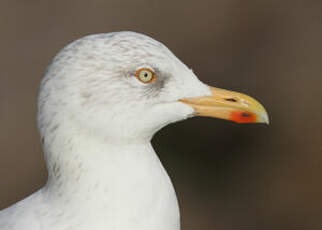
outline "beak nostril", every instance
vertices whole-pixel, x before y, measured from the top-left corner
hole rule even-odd
[[[234,98],[227,98],[224,100],[232,102],[236,102],[238,101]]]

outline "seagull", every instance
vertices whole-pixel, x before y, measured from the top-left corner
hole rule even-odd
[[[204,116],[225,119],[240,123],[268,123],[268,116],[263,106],[256,100],[244,94],[212,87],[205,84],[163,44],[147,36],[136,32],[123,31],[117,32],[89,35],[70,43],[57,54],[47,69],[41,84],[38,100],[38,125],[48,172],[48,180],[43,188],[26,198],[0,212],[0,230],[7,230],[180,230],[180,214],[176,194],[171,181],[150,143],[154,134],[166,125],[195,116]]]

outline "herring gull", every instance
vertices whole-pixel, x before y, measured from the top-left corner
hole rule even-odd
[[[268,116],[262,105],[252,98],[244,94],[211,87],[201,82],[192,71],[184,64],[163,44],[145,35],[133,32],[117,32],[102,34],[90,35],[77,40],[68,45],[60,51],[49,66],[41,83],[38,105],[38,126],[48,171],[48,180],[45,186],[32,195],[0,212],[0,230],[7,230],[180,230],[180,215],[175,191],[168,175],[150,144],[151,137],[160,129],[168,124],[194,116],[205,116],[226,119],[241,123],[256,122],[268,123]]]

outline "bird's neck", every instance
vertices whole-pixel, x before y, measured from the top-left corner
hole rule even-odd
[[[179,212],[175,193],[171,182],[159,159],[155,153],[151,145],[149,140],[143,141],[130,142],[126,141],[117,143],[112,143],[107,140],[101,139],[79,133],[76,135],[70,136],[60,135],[56,137],[54,143],[46,148],[46,157],[49,176],[47,185],[43,189],[44,194],[51,200],[60,202],[64,204],[69,203],[77,209],[81,209],[82,203],[87,209],[104,209],[104,213],[116,221],[121,218],[128,218],[134,221],[142,221],[139,216],[143,213],[150,215],[151,221],[157,222],[161,220],[166,221],[172,224],[171,229],[178,229],[179,221]]]
[[[149,177],[157,176],[161,176],[167,177],[166,172],[154,151],[149,141],[126,142],[121,141],[117,143],[84,135],[78,133],[71,138],[59,136],[46,152],[47,167],[49,176],[47,186],[55,188],[52,191],[58,192],[59,189],[64,194],[70,193],[74,195],[78,192],[84,192],[90,189],[92,190],[89,195],[102,190],[120,189],[124,191],[125,189],[134,190],[131,186],[144,185],[147,183],[154,183],[156,180],[148,181]]]

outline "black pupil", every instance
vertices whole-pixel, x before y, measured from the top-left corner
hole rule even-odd
[[[144,74],[145,79],[146,78],[148,77],[148,73],[146,71]]]

